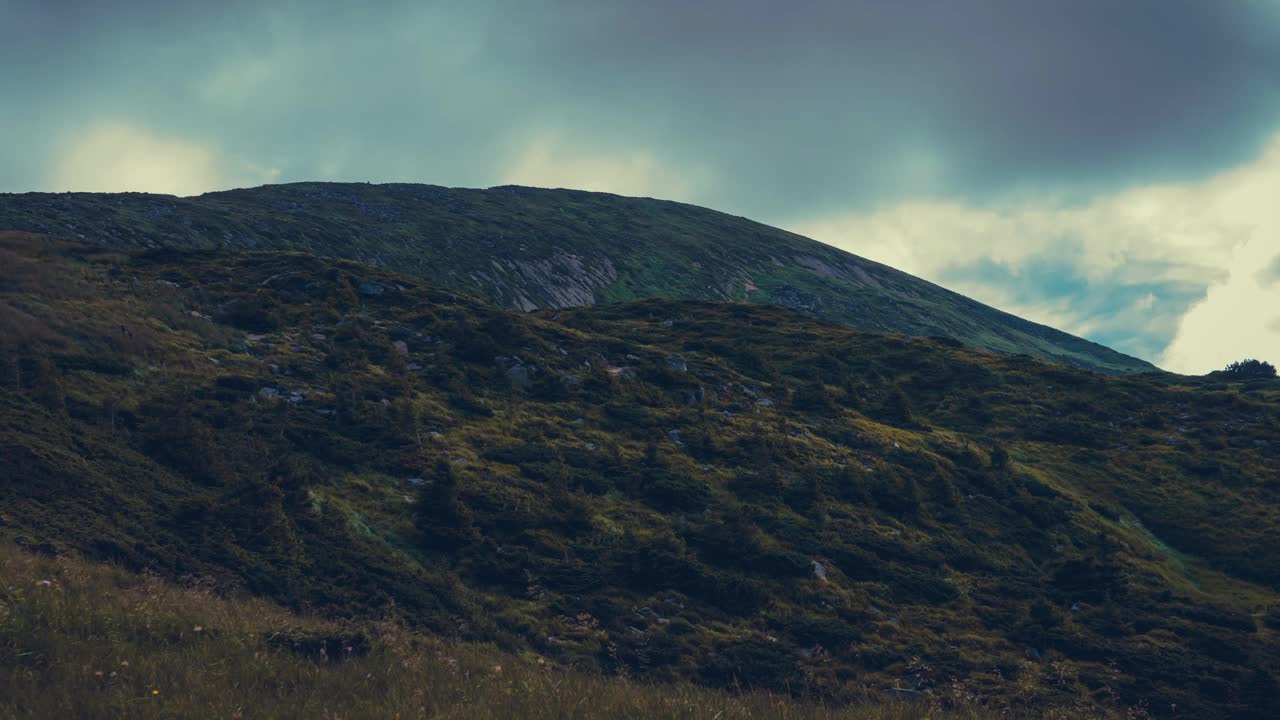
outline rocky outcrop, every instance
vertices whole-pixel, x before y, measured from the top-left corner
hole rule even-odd
[[[598,293],[618,280],[618,272],[609,257],[570,253],[557,248],[549,257],[530,259],[492,258],[490,270],[473,272],[471,276],[484,293],[511,307],[527,311],[537,309],[594,305],[598,300]]]

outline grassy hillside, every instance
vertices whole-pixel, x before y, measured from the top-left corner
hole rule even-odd
[[[1235,385],[1163,375],[1118,378],[965,349],[957,343],[859,332],[774,307],[658,300],[521,315],[366,265],[287,253],[137,255],[9,233],[0,249],[0,532],[39,553],[73,551],[165,577],[256,594],[297,611],[353,620],[390,618],[418,631],[475,641],[568,669],[724,688],[746,687],[835,703],[975,696],[990,709],[1035,714],[1054,708],[1080,716],[1146,712],[1158,717],[1275,717],[1280,696],[1280,553],[1280,384]]]
[[[453,189],[425,185],[301,183],[213,193],[191,198],[137,194],[46,194],[0,195],[0,229],[32,231],[126,248],[229,248],[239,250],[291,250],[350,259],[398,270],[444,287],[474,292],[512,309],[554,308],[657,297],[776,304],[862,330],[954,338],[969,346],[1112,373],[1139,373],[1155,370],[1150,364],[1091,342],[1012,316],[898,271],[799,236],[741,218],[679,203],[579,191],[505,187],[483,190]]]
[[[468,720],[650,720],[654,718],[766,720],[908,720],[926,713],[941,720],[983,720],[997,716],[967,695],[941,696],[928,701],[833,708],[766,693],[727,694],[683,683],[656,685],[557,668],[540,657],[506,654],[491,646],[470,645],[417,634],[394,622],[351,623],[291,614],[260,600],[220,597],[204,587],[177,587],[154,578],[69,558],[53,559],[16,551],[11,544],[0,544],[0,718],[240,718],[359,719],[464,718]]]

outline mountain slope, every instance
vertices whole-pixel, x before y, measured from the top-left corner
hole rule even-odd
[[[487,641],[565,666],[725,687],[741,685],[838,701],[974,693],[994,708],[1103,714],[1177,705],[1179,717],[1271,718],[1280,710],[1280,483],[1280,387],[1275,382],[1229,385],[1163,375],[1116,378],[958,347],[954,342],[863,333],[773,307],[660,300],[521,314],[369,266],[290,253],[124,253],[9,234],[0,248],[0,533],[45,553],[69,549],[163,575],[249,590],[292,608],[350,617],[393,617],[436,633]]]
[[[1154,371],[1150,364],[1066,333],[1010,315],[896,270],[797,235],[740,218],[681,203],[577,191],[506,187],[484,190],[450,189],[428,185],[299,183],[213,193],[191,198],[137,194],[46,194],[0,195],[0,229],[29,231],[129,248],[163,247],[297,250],[393,268],[445,287],[477,293],[507,307],[523,309],[566,307],[650,297],[772,303],[862,330],[954,338],[971,347],[1032,357],[1114,374]]]

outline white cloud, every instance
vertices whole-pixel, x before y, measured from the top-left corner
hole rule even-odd
[[[1052,279],[1036,276],[1047,266],[1065,268],[1088,287],[1071,297],[1044,296],[1031,303],[998,285],[969,282],[952,288],[1033,320],[1086,336],[1107,328],[1112,335],[1128,326],[1134,333],[1162,329],[1169,343],[1157,362],[1168,370],[1200,374],[1247,356],[1280,360],[1280,283],[1269,283],[1264,269],[1280,251],[1280,138],[1278,134],[1258,158],[1246,165],[1199,182],[1142,187],[1103,197],[1078,208],[1035,203],[997,209],[973,207],[949,202],[910,202],[871,213],[828,217],[793,225],[789,229],[937,282],[952,272],[984,260],[997,265],[1023,286]],[[1179,286],[1184,292],[1166,295],[1148,291],[1126,306],[1099,308],[1089,297],[1094,291],[1130,287],[1137,291],[1153,285]],[[1202,288],[1204,300],[1186,307],[1186,287]],[[1171,312],[1182,315],[1175,325],[1169,322]]]
[[[1177,332],[1160,360],[1161,366],[1174,372],[1199,373],[1224,367],[1230,362],[1248,357],[1280,361],[1280,287],[1262,282],[1257,269],[1274,254],[1280,241],[1280,224],[1274,224],[1268,229],[1260,228],[1250,241],[1237,246],[1230,267],[1230,274],[1226,280],[1209,288],[1206,298],[1183,316]]]
[[[678,175],[663,167],[652,153],[641,150],[602,153],[592,152],[574,147],[551,136],[542,136],[528,143],[502,174],[501,183],[553,188],[570,188],[636,196],[667,197],[688,197],[697,179],[688,175]]]
[[[58,191],[113,192],[133,191],[192,196],[204,192],[273,181],[280,174],[277,170],[227,161],[214,147],[178,138],[159,135],[129,124],[111,123],[96,126],[75,139],[64,151],[49,180],[50,189]]]

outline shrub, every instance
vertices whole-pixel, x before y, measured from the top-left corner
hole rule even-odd
[[[704,667],[704,677],[710,684],[722,687],[762,689],[787,693],[800,692],[803,678],[794,654],[783,644],[759,638],[750,638],[727,642],[711,657]]]
[[[1225,368],[1224,372],[1234,377],[1243,379],[1264,378],[1274,378],[1278,375],[1276,368],[1270,363],[1253,359],[1246,359],[1231,363]]]
[[[441,460],[436,463],[433,479],[422,486],[418,494],[418,508],[416,523],[425,546],[431,549],[447,550],[467,545],[476,540],[477,536],[470,510],[460,502],[456,476],[447,461]]]
[[[704,481],[662,468],[652,468],[647,471],[642,488],[645,499],[657,509],[665,511],[675,510],[697,512],[706,509],[710,495],[709,487]]]
[[[880,410],[880,418],[890,424],[901,427],[912,427],[915,423],[914,415],[909,398],[900,386],[895,385],[890,389]]]

